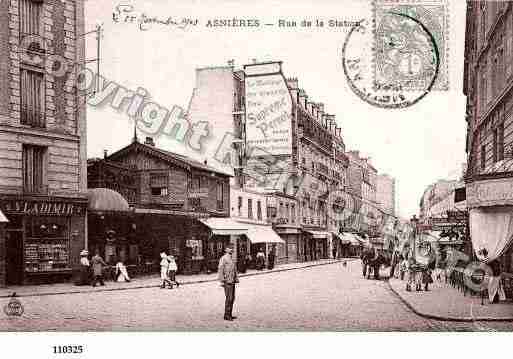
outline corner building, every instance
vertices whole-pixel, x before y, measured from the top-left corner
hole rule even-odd
[[[64,76],[58,76],[44,69],[49,57],[54,54],[70,63],[84,64],[84,5],[82,0],[11,0],[0,2],[0,136],[0,209],[8,220],[4,235],[0,235],[0,285],[13,285],[65,280],[79,260],[79,254],[85,243],[87,198],[86,193],[86,155],[85,100],[75,89],[76,70],[70,66]]]

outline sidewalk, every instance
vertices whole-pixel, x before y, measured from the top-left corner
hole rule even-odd
[[[0,298],[9,297],[14,291],[18,297],[42,296],[64,294],[87,293],[94,292],[123,290],[144,288],[159,287],[161,283],[159,274],[154,275],[134,278],[131,282],[123,283],[108,281],[105,286],[99,286],[95,287],[89,286],[76,286],[72,283],[63,283],[40,285],[16,286],[12,286],[0,288]],[[323,260],[295,263],[282,264],[277,266],[272,270],[265,269],[261,271],[253,270],[249,270],[244,274],[239,274],[240,277],[259,275],[318,266],[341,262],[343,259],[336,260],[332,259],[327,259]],[[209,274],[187,275],[177,275],[176,278],[179,283],[184,285],[217,281],[217,273]],[[345,260],[349,261],[354,259],[350,258]]]
[[[406,291],[406,280],[402,281],[398,279],[392,278],[389,281],[389,285],[392,291],[414,312],[418,315],[431,319],[447,321],[459,321],[463,322],[486,321],[513,321],[513,302],[502,302],[498,304],[490,304],[488,298],[484,298],[484,305],[481,305],[481,297],[468,295],[464,296],[462,292],[443,282],[442,283],[436,282],[430,285],[428,292]]]

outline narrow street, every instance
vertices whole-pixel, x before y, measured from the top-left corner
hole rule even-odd
[[[227,322],[222,319],[224,296],[222,289],[217,282],[186,285],[174,290],[151,288],[81,294],[75,294],[20,298],[25,308],[25,313],[21,318],[0,316],[0,331],[30,330],[76,331],[95,330],[99,331],[174,330],[182,331],[199,330],[267,330],[408,331],[451,331],[512,330],[513,323],[463,323],[431,321],[418,316],[412,312],[390,291],[387,282],[362,279],[360,261],[353,261],[344,267],[339,263],[305,269],[242,278],[237,290],[234,314],[239,317],[233,322]]]

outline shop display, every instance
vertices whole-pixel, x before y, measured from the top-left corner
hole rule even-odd
[[[40,272],[57,271],[69,269],[69,252],[67,244],[60,242],[62,243],[27,243],[25,246],[25,268],[26,272]]]

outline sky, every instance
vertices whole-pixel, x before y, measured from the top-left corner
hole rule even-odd
[[[282,61],[285,77],[299,77],[299,84],[314,102],[323,102],[327,113],[335,114],[348,150],[359,150],[363,156],[370,157],[372,163],[379,173],[386,173],[396,178],[397,213],[405,219],[418,212],[419,202],[426,186],[442,178],[457,179],[462,173],[462,164],[466,161],[465,146],[465,98],[462,91],[465,1],[449,1],[448,35],[449,91],[433,91],[415,105],[401,110],[380,109],[363,102],[348,87],[341,64],[341,50],[349,27],[327,28],[275,27],[241,28],[208,28],[204,26],[207,19],[258,19],[263,23],[278,23],[278,19],[293,20],[299,25],[302,20],[358,20],[372,17],[370,1],[348,0],[284,1],[262,0],[255,2],[228,0],[181,1],[171,0],[123,1],[99,0],[87,0],[86,5],[86,31],[93,30],[98,23],[104,27],[100,45],[100,73],[107,79],[134,91],[139,87],[147,89],[153,101],[169,109],[176,105],[187,108],[195,83],[195,68],[227,65],[227,60],[234,60],[236,67],[253,61]],[[87,119],[87,137],[88,157],[101,157],[105,149],[111,153],[127,145],[133,136],[133,121],[123,112],[107,106],[88,106]],[[137,23],[115,21],[113,16],[118,5],[131,5],[136,16],[143,13],[150,17],[181,19],[199,19],[199,25],[180,29],[175,26],[151,24],[142,32]],[[156,142],[159,147],[201,159],[205,159],[178,142],[161,137]],[[86,35],[86,58],[96,59],[96,40],[94,35]]]

